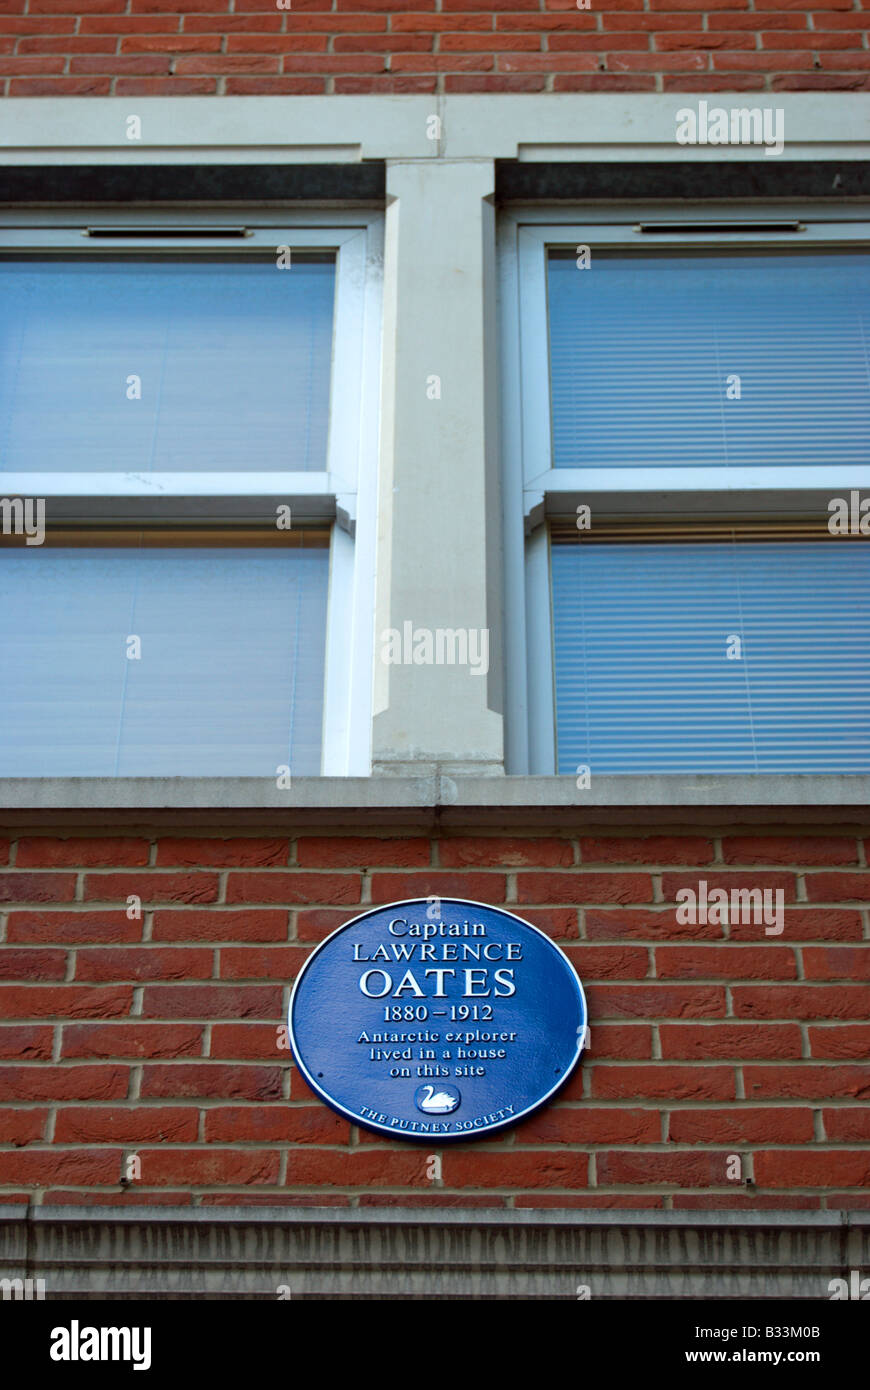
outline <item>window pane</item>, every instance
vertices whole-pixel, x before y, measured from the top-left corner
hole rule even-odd
[[[559,773],[572,774],[581,763],[600,773],[740,771],[771,772],[870,772],[870,547],[847,541],[554,545],[552,571]]]
[[[578,270],[574,259],[551,253],[548,274],[554,467],[718,466],[866,464],[870,454],[870,257],[866,254],[682,254],[609,255],[593,251],[590,269]],[[726,396],[726,378],[739,377],[740,399]]]
[[[279,765],[289,765],[294,776],[319,774],[329,548],[79,548],[47,545],[40,547],[7,546],[0,549],[0,776],[184,776],[249,775],[275,779]],[[141,639],[141,657],[127,657],[134,637]]]
[[[306,260],[293,254],[292,268],[278,270],[275,258],[264,260],[79,256],[76,260],[0,259],[0,469],[12,471],[110,471],[325,470],[326,459],[335,259]]]

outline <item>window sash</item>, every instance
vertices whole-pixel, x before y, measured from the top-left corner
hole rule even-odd
[[[612,250],[711,248],[772,249],[870,248],[870,223],[861,207],[844,203],[808,219],[806,206],[792,204],[737,206],[646,204],[643,209],[600,206],[519,208],[503,212],[498,229],[498,257],[502,328],[500,343],[503,475],[506,701],[506,769],[513,774],[552,775],[556,772],[553,655],[547,520],[574,516],[577,505],[590,504],[597,523],[634,517],[768,519],[826,515],[827,501],[855,489],[870,493],[870,463],[845,469],[823,465],[793,468],[558,468],[552,467],[546,265],[548,250],[591,246],[594,266],[595,246]],[[750,221],[800,222],[802,232],[721,230],[722,224]],[[700,224],[698,232],[641,233],[640,221]]]

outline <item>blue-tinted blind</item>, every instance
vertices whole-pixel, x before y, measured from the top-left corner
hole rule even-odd
[[[844,539],[801,542],[554,544],[551,551],[558,761],[558,772],[571,775],[583,763],[597,773],[689,772],[870,772],[870,545]],[[728,659],[729,638],[741,638],[741,659]]]
[[[280,269],[271,261],[82,257],[72,260],[0,259],[0,487],[3,471],[101,471],[324,470],[326,461],[335,261],[307,261],[294,256],[291,269]],[[128,399],[128,377],[140,377],[141,399]]]
[[[0,776],[188,776],[253,775],[275,780],[277,767],[289,764],[293,776],[320,773],[328,562],[329,548],[76,548],[71,547],[0,547]],[[141,640],[141,659],[128,659],[128,637]]]
[[[555,467],[721,466],[866,464],[870,458],[870,259],[867,253],[644,255],[606,255],[593,249],[590,269],[578,270],[574,259],[550,253],[548,264],[553,460]],[[726,378],[739,376],[740,399],[727,399]]]

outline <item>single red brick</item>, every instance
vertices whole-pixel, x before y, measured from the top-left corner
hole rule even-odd
[[[446,14],[424,13],[405,14],[391,14],[390,21],[391,32],[422,31],[433,32],[448,31],[452,32],[467,31],[492,31],[492,16],[476,14]],[[529,16],[526,27],[531,27],[533,17]],[[544,17],[536,15],[535,21]],[[349,22],[344,18],[343,23]]]
[[[280,872],[235,872],[229,874],[227,882],[227,902],[271,903],[280,902],[292,906],[303,903],[344,904],[358,904],[360,900],[360,878],[356,873]]]
[[[287,1181],[297,1187],[311,1186],[320,1189],[327,1186],[356,1187],[360,1188],[414,1185],[428,1187],[426,1149],[422,1147],[386,1148],[359,1148],[351,1151],[332,1148],[320,1149],[306,1146],[293,1151],[289,1161],[291,1167]],[[445,1184],[459,1185],[456,1180],[447,1178],[446,1171],[449,1155],[444,1155]]]
[[[17,902],[54,902],[71,901],[75,895],[76,875],[68,873],[33,873],[12,871],[0,873],[0,902],[10,903]]]
[[[0,1058],[5,1059],[15,1058],[22,1061],[41,1060],[50,1060],[52,1052],[54,1030],[52,1026],[29,1025],[1,1025],[0,1030]]]
[[[805,946],[802,951],[805,978],[812,980],[870,980],[870,946],[856,947],[813,947]]]
[[[286,910],[228,910],[220,908],[201,909],[162,909],[154,912],[151,938],[156,941],[207,941],[213,944],[238,941],[286,941],[288,933],[288,915]]]
[[[675,986],[653,983],[642,985],[592,984],[587,991],[591,1019],[631,1017],[647,1020],[657,1018],[671,1019],[682,1018],[724,1017],[726,1010],[726,999],[723,987],[711,985],[695,985]]]
[[[661,1138],[661,1120],[658,1110],[574,1107],[556,1105],[546,1108],[518,1126],[514,1132],[519,1144],[578,1144],[582,1146],[607,1143],[658,1143]]]
[[[169,59],[165,56],[152,57],[132,56],[122,56],[113,54],[105,57],[95,57],[84,56],[70,59],[68,71],[73,74],[109,73],[113,76],[117,74],[154,75],[169,72]]]
[[[280,1067],[261,1067],[249,1065],[234,1066],[221,1063],[171,1063],[147,1065],[143,1068],[141,1094],[143,1098],[167,1099],[186,1098],[241,1099],[263,1101],[280,1099],[282,1071]]]
[[[811,902],[870,902],[870,873],[806,873],[806,894]]]
[[[727,1181],[728,1153],[712,1152],[708,1153],[686,1152],[677,1153],[617,1151],[597,1154],[596,1163],[598,1185],[636,1184],[677,1185],[682,1188],[724,1185]]]
[[[749,1195],[740,1192],[732,1193],[700,1194],[674,1194],[672,1198],[673,1209],[716,1210],[791,1210],[820,1209],[820,1197],[790,1195],[785,1196],[777,1196],[770,1194]]]
[[[823,1122],[826,1136],[829,1140],[850,1143],[866,1143],[870,1138],[870,1109],[845,1107],[836,1109],[824,1109],[823,1114]]]
[[[204,1031],[200,1025],[182,1025],[142,1024],[132,1022],[121,1024],[95,1024],[67,1025],[63,1030],[62,1057],[149,1058],[191,1056],[200,1056]]]
[[[160,1186],[185,1185],[192,1186],[234,1183],[277,1184],[279,1169],[279,1157],[278,1152],[205,1148],[182,1150],[170,1148],[160,1148],[152,1150],[144,1150],[139,1154],[142,1164],[142,1184]]]
[[[537,12],[529,14],[499,14],[495,16],[497,30],[531,30],[542,34],[563,31],[575,32],[579,29],[596,29],[596,14],[578,12],[574,6],[574,13],[545,14]],[[634,14],[623,16],[630,25],[638,17]],[[602,21],[606,18],[612,18],[608,11],[608,16],[601,15]],[[642,8],[642,3],[634,8]]]
[[[227,77],[224,80],[226,95],[319,95],[325,91],[326,81],[324,77],[301,78],[285,77]]]
[[[861,1060],[870,1057],[870,1024],[854,1025],[813,1026],[808,1029],[811,1055],[815,1059],[826,1059]]]
[[[85,899],[89,901],[111,901],[126,900],[129,895],[137,895],[144,903],[173,902],[204,903],[217,901],[219,881],[216,873],[175,873],[151,872],[142,874],[108,873],[88,873],[85,880]]]
[[[664,1209],[664,1199],[659,1195],[651,1195],[591,1193],[582,1195],[571,1194],[524,1193],[515,1195],[513,1202],[514,1208],[549,1208],[622,1209],[629,1210],[652,1209]]]
[[[92,1017],[116,1017],[128,1014],[132,1005],[132,987],[126,984],[103,988],[88,986],[64,985],[54,984],[50,986],[0,986],[0,1018],[34,1018],[55,1016],[61,1018]]]
[[[120,1178],[122,1155],[121,1150],[85,1150],[77,1149],[66,1151],[48,1149],[16,1153],[0,1152],[0,1183],[24,1183],[40,1187],[56,1182],[66,1182],[76,1185],[117,1184]]]
[[[132,16],[113,14],[107,15],[103,14],[87,15],[81,17],[78,30],[80,34],[93,33],[108,33],[114,35],[121,35],[133,33],[179,33],[181,26],[181,15],[177,14],[138,16]],[[217,22],[224,25],[229,16],[223,16]],[[185,16],[185,29],[189,24],[190,16]]]
[[[411,56],[401,54],[392,56],[390,64],[390,72],[487,72],[494,68],[494,58],[490,55],[465,56],[440,54]]]
[[[87,1190],[51,1189],[44,1194],[45,1205],[117,1206],[142,1206],[143,1196],[138,1184],[134,1183],[129,1189],[117,1191],[98,1188]],[[192,1200],[191,1193],[187,1192],[148,1190],[146,1203],[150,1206],[158,1205],[177,1206],[190,1205]]]
[[[574,854],[570,840],[550,838],[456,836],[438,841],[440,864],[447,868],[520,868],[529,866],[562,867],[574,865]]]
[[[784,914],[784,930],[779,940],[783,942],[820,939],[861,940],[863,931],[860,911],[848,909],[813,909],[786,908]],[[759,939],[759,925],[732,921],[729,928],[731,939]]]
[[[431,862],[429,840],[422,838],[393,838],[387,839],[364,836],[320,837],[312,836],[300,839],[297,844],[297,860],[302,868],[350,868],[360,870],[374,866],[384,866],[400,868],[425,867]]]
[[[138,1106],[134,1108],[78,1106],[60,1110],[57,1116],[54,1137],[57,1143],[95,1143],[134,1144],[147,1141],[173,1143],[197,1141],[200,1112],[195,1108]]]
[[[769,52],[729,52],[713,53],[712,60],[714,70],[736,72],[755,69],[769,74],[771,65],[775,61],[777,67],[792,71],[811,68],[813,64],[811,52],[787,51],[777,52],[775,60]]]
[[[642,1060],[652,1058],[652,1032],[649,1026],[610,1024],[597,1023],[589,1031],[590,1040],[586,1044],[586,1055],[589,1060],[597,1061],[605,1059],[625,1060]],[[574,1074],[579,1077],[579,1072]]]
[[[575,1189],[588,1187],[588,1154],[542,1149],[521,1152],[514,1150],[486,1151],[478,1149],[448,1150],[442,1157],[442,1174],[446,1185],[467,1188],[562,1188]]]
[[[76,962],[76,980],[88,981],[129,980],[136,981],[210,978],[213,966],[213,954],[212,950],[144,946],[135,947],[78,950]]]
[[[129,1079],[129,1068],[125,1066],[51,1066],[41,1063],[33,1066],[5,1067],[0,1071],[0,1101],[17,1101],[114,1100],[127,1098]]]
[[[348,913],[324,909],[299,910],[296,914],[296,934],[299,940],[308,941],[321,941],[345,924],[348,920]]]
[[[27,74],[60,74],[64,71],[65,60],[62,56],[54,57],[41,55],[26,57],[0,56],[0,76],[13,76]],[[2,880],[4,876],[0,875],[0,894],[2,894]]]
[[[745,1024],[721,1022],[709,1025],[658,1025],[662,1057],[668,1059],[701,1061],[711,1058],[722,1060],[735,1059],[788,1059],[801,1057],[801,1033],[797,1024]]]
[[[88,78],[48,78],[14,79],[9,82],[8,95],[17,97],[56,96],[101,96],[108,95],[110,91],[111,81],[108,77],[92,77]]]
[[[7,937],[9,941],[37,943],[58,943],[133,942],[141,940],[143,920],[128,919],[125,911],[119,909],[107,912],[96,912],[70,908],[59,911],[12,911],[9,916]]]
[[[114,95],[131,97],[168,95],[177,96],[214,94],[218,88],[216,78],[181,79],[172,77],[156,78],[130,77],[119,77],[114,84]]]
[[[66,974],[67,954],[64,950],[44,948],[36,949],[15,949],[11,947],[4,947],[0,952],[0,980],[13,980],[29,982],[51,980],[63,980]],[[10,940],[17,939],[10,935]]]
[[[701,923],[681,923],[676,921],[676,912],[673,905],[665,908],[653,910],[620,910],[598,908],[586,908],[584,913],[586,936],[591,940],[613,940],[626,939],[651,941],[708,938],[724,939],[724,928],[721,924]]]
[[[579,934],[577,908],[533,908],[523,907],[521,915],[522,919],[535,926],[552,938],[577,938]]]
[[[0,32],[27,35],[40,33],[71,34],[75,31],[76,20],[72,15],[67,17],[61,16],[37,17],[32,14],[26,16],[16,17],[7,13],[0,15]],[[24,0],[21,0],[20,9],[24,9]],[[81,25],[80,32],[87,32]],[[15,8],[15,3],[6,9]]]
[[[793,1067],[781,1066],[748,1066],[744,1068],[744,1080],[745,1092],[748,1099],[810,1099],[819,1098],[870,1099],[870,1065],[846,1066],[822,1066],[805,1062]]]
[[[736,1095],[733,1069],[727,1067],[693,1066],[604,1066],[594,1066],[592,1073],[592,1094],[595,1099],[701,1100],[734,1100]]]
[[[744,1107],[738,1102],[727,1110],[687,1109],[671,1110],[668,1125],[668,1141],[678,1143],[726,1144],[781,1143],[797,1143],[813,1141],[814,1133],[812,1111],[808,1108],[803,1109],[779,1107],[766,1108]]]
[[[10,1144],[18,1147],[44,1139],[47,1119],[49,1113],[48,1109],[17,1109],[15,1110],[0,1110],[0,1144]],[[3,1194],[2,1201],[7,1200]]]
[[[231,1190],[220,1193],[203,1193],[198,1200],[201,1206],[302,1206],[309,1207],[313,1205],[320,1207],[350,1206],[350,1197],[338,1194],[296,1194],[284,1192],[256,1193],[249,1190],[240,1192]]]
[[[831,1018],[866,1018],[870,1007],[870,987],[840,985],[828,987],[821,985],[767,986],[735,986],[732,995],[735,1017],[812,1019]]]
[[[764,78],[760,76],[732,75],[725,77],[712,76],[706,73],[698,76],[664,76],[662,80],[662,90],[668,92],[696,93],[760,91],[764,89]],[[674,1197],[674,1206],[678,1200]],[[728,1199],[722,1197],[723,1203]]]
[[[702,32],[702,18],[700,14],[679,13],[670,15],[660,13],[639,14],[630,12],[625,14],[602,14],[602,30],[606,32],[624,30],[634,32],[642,30],[651,30],[657,33],[664,33],[672,30]],[[684,837],[674,837],[677,842]]]
[[[169,54],[194,51],[203,52],[220,52],[222,40],[220,35],[181,35],[171,38],[139,34],[124,37],[121,42],[121,53],[154,52]]]
[[[442,33],[438,47],[440,52],[479,52],[514,51],[541,52],[541,43],[539,35],[498,32],[486,34],[460,33]]]
[[[755,50],[756,46],[754,34],[731,31],[727,32],[715,31],[698,34],[693,31],[683,32],[670,31],[656,34],[656,50],[662,52],[688,50],[704,50],[721,48],[730,50],[743,49]]]
[[[708,30],[744,30],[756,32],[762,23],[767,30],[773,29],[807,31],[809,18],[804,14],[766,14],[762,16],[754,12],[747,12],[743,14],[717,13],[708,16],[707,24]],[[748,845],[761,844],[763,840],[780,838],[787,843],[788,837],[747,837],[742,837]]]
[[[172,1019],[183,1018],[202,1018],[209,1021],[220,1018],[276,1018],[282,1011],[282,986],[221,985],[148,985],[144,991],[143,1016]]]
[[[269,867],[286,865],[289,852],[289,841],[285,838],[251,838],[227,839],[205,838],[161,839],[158,845],[157,861],[158,867]]]
[[[584,865],[601,863],[643,865],[691,864],[700,865],[708,863],[713,857],[713,845],[709,839],[697,837],[668,836],[630,837],[615,836],[604,838],[600,837],[580,839],[581,858]]]
[[[375,41],[370,34],[362,35],[336,35],[333,40],[332,51],[339,53],[372,53],[373,48],[379,53],[414,52],[432,53],[432,37],[424,34],[379,35]]]
[[[647,948],[634,946],[604,946],[582,945],[565,947],[565,952],[582,979],[644,979],[649,972],[649,953]]]
[[[408,899],[426,899],[432,896],[447,900],[452,898],[465,899],[477,902],[503,903],[505,899],[505,875],[497,872],[460,872],[432,869],[416,873],[376,873],[371,877],[372,904],[388,903]],[[449,908],[442,909],[449,916]]]
[[[645,72],[656,71],[679,72],[704,72],[708,70],[709,55],[705,53],[652,53],[648,54],[610,53],[607,59],[608,68],[617,72]]]
[[[655,950],[655,975],[661,979],[722,978],[730,980],[745,979],[795,979],[797,974],[794,952],[779,946],[759,947],[737,947],[730,945],[712,946],[657,946]]]
[[[206,1142],[256,1142],[260,1143],[347,1144],[350,1139],[350,1124],[325,1106],[284,1106],[269,1109],[253,1106],[211,1109],[206,1112],[205,1135]],[[288,1181],[293,1182],[294,1155],[290,1153],[288,1165]]]
[[[777,1188],[788,1187],[819,1187],[827,1189],[834,1185],[851,1186],[870,1186],[870,1151],[858,1152],[808,1149],[804,1150],[772,1150],[756,1152],[754,1158],[755,1182],[761,1186]]]
[[[723,889],[730,895],[734,891],[770,890],[774,903],[776,891],[782,890],[784,903],[793,902],[795,898],[795,878],[793,874],[784,872],[723,872],[706,870],[700,873],[675,872],[663,874],[662,879],[663,894],[667,902],[676,901],[677,892],[688,889],[698,896],[700,892],[699,884],[702,879],[706,884],[707,896],[715,889]]]
[[[857,847],[854,839],[830,836],[726,836],[721,844],[725,863],[748,865],[796,865],[853,864],[857,862]],[[790,41],[792,36],[787,34],[782,39]],[[797,18],[797,16],[780,16],[784,19]]]
[[[378,56],[367,57],[362,55],[352,57],[330,56],[318,57],[316,65],[320,73],[344,73],[351,72],[366,73],[383,72],[386,67],[386,58]],[[283,72],[309,73],[312,65],[312,59],[302,56],[298,57],[284,55],[282,63]]]
[[[45,836],[24,838],[19,841],[16,863],[18,868],[70,868],[139,866],[148,864],[149,844],[146,839],[126,838],[79,837],[59,839]],[[64,38],[51,41],[59,45],[70,42]],[[33,39],[31,43],[44,41]]]
[[[573,873],[521,873],[517,875],[518,902],[523,903],[634,903],[651,901],[653,894],[651,877],[647,874],[618,873],[600,873],[578,870]]]
[[[220,954],[220,978],[236,980],[294,980],[302,968],[310,953],[306,948],[294,946],[273,946],[269,947],[222,947]]]
[[[279,1029],[286,1031],[286,1025],[266,1023],[262,1024],[227,1024],[217,1023],[212,1027],[210,1053],[211,1058],[254,1059],[264,1059],[288,1062],[291,1056],[289,1048],[279,1048]]]
[[[357,1200],[359,1206],[394,1207],[411,1207],[415,1208],[436,1207],[465,1208],[475,1207],[503,1209],[507,1204],[505,1198],[497,1196],[472,1196],[447,1193],[430,1192],[425,1194],[387,1194],[377,1193],[360,1195]]]

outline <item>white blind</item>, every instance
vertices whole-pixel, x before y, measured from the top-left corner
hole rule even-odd
[[[291,268],[278,270],[275,261],[218,258],[90,257],[51,260],[0,259],[0,486],[3,471],[101,471],[324,470],[326,461],[335,260],[306,260],[294,255]],[[141,381],[141,399],[128,398],[133,375]]]
[[[551,550],[558,770],[569,775],[582,763],[601,773],[870,771],[870,546],[857,541],[831,540],[784,542],[556,543]]]
[[[553,457],[555,467],[717,466],[866,464],[870,456],[870,258],[867,253],[752,253],[608,255],[593,248],[590,269],[578,270],[574,258],[551,252],[548,262]],[[726,378],[739,377],[740,398],[728,399]]]
[[[181,776],[252,775],[275,779],[277,767],[289,764],[292,776],[320,773],[328,561],[329,548],[81,548],[48,545],[0,547],[0,776]],[[141,639],[141,658],[129,659],[130,637]]]

